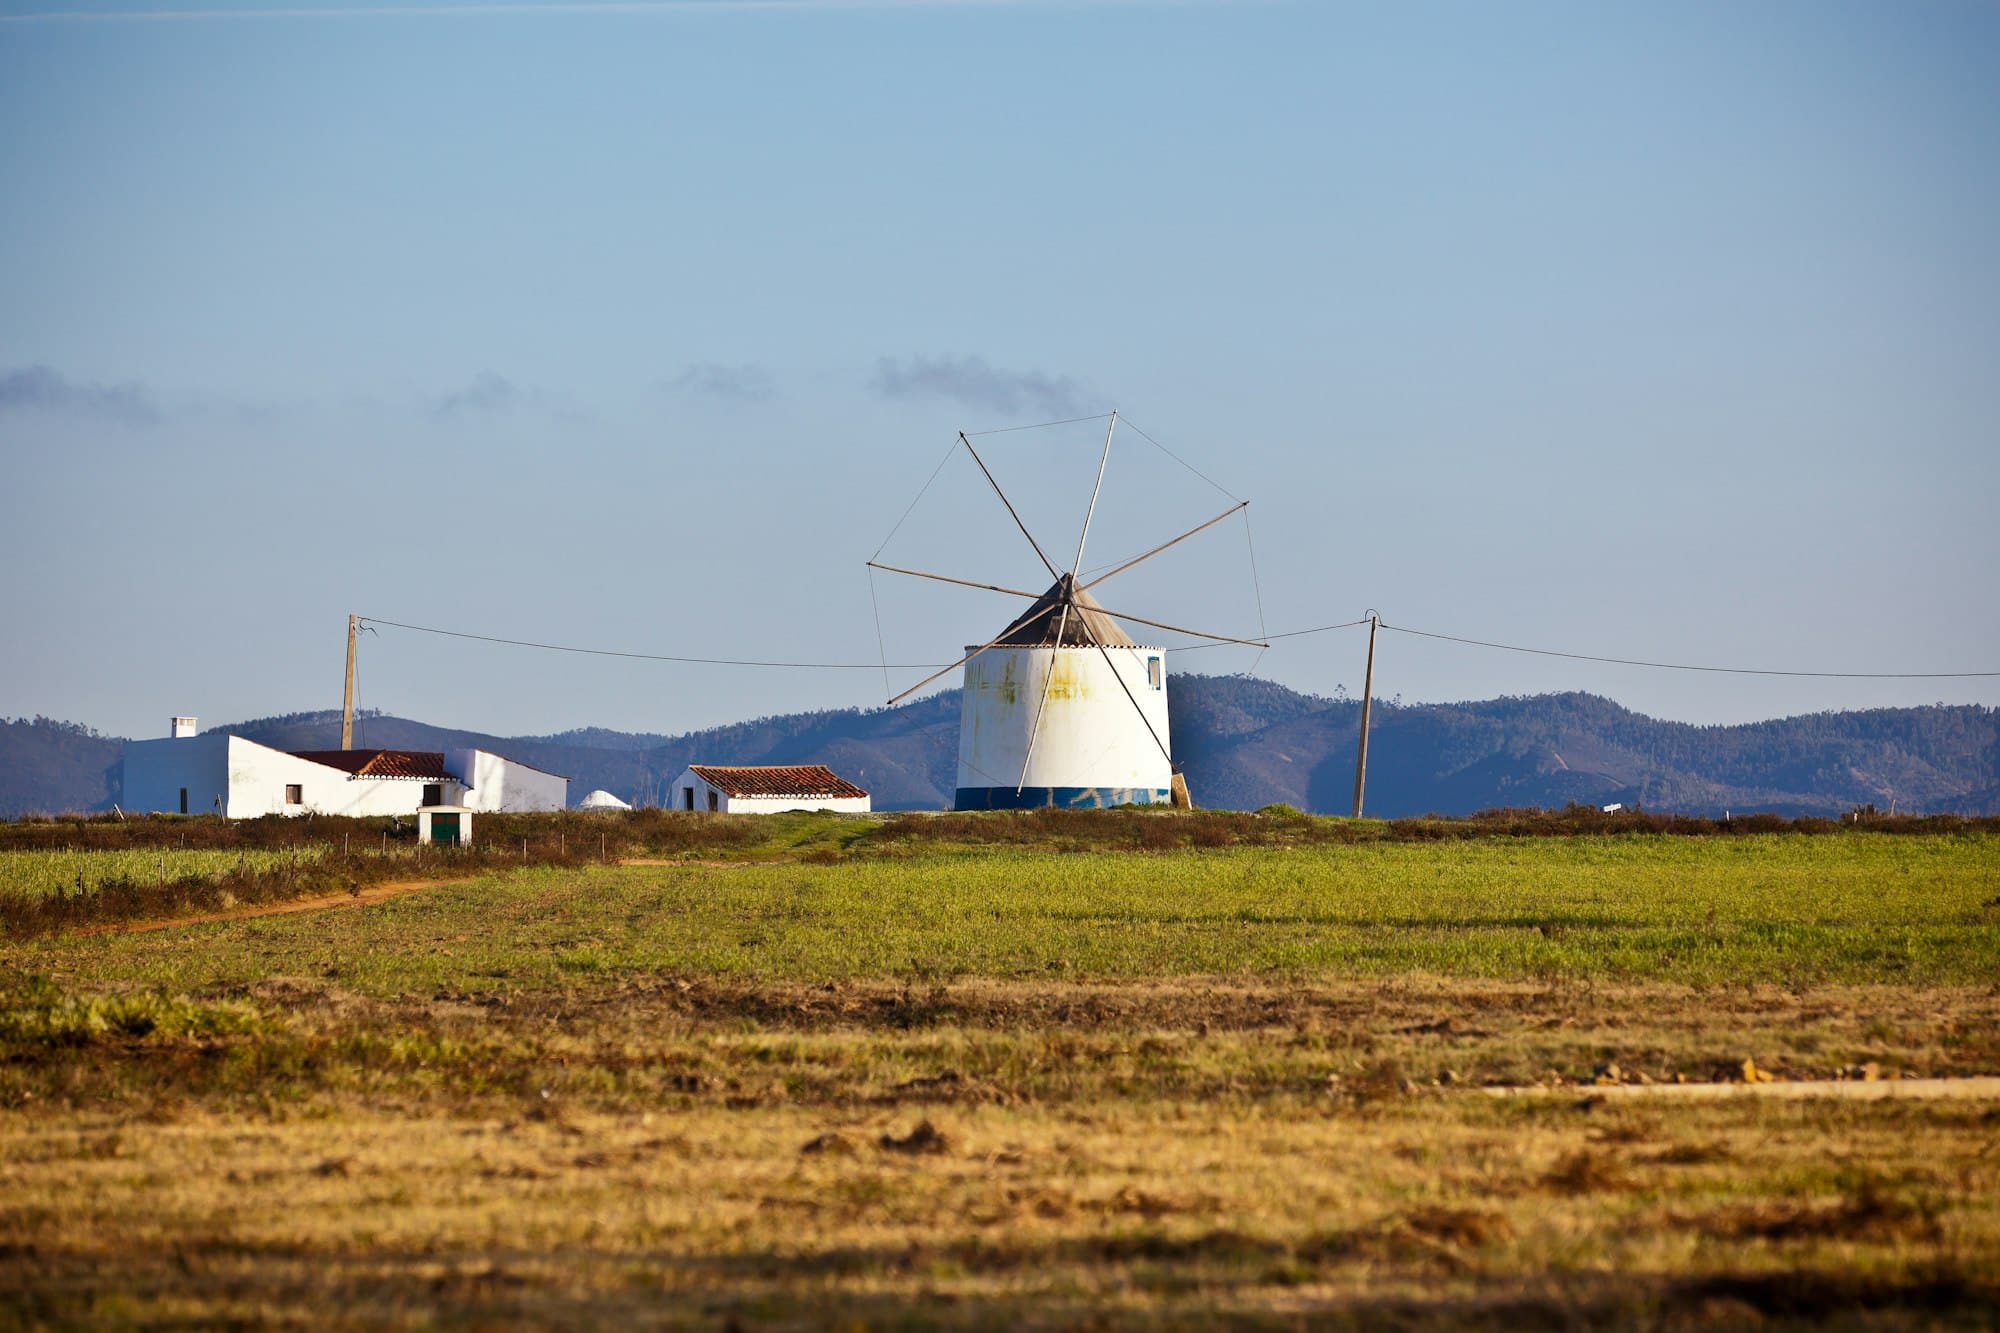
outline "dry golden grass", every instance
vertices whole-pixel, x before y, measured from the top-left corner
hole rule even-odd
[[[94,1114],[66,1122],[6,1113],[1,1266],[28,1322],[451,1324],[828,1326],[920,1323],[957,1326],[1207,1324],[1218,1320],[1374,1324],[1707,1322],[1940,1319],[1975,1326],[2000,1290],[2000,1173],[1990,1108],[1949,1104],[1732,1104],[1673,1110],[1426,1094],[1372,1105],[1082,1102],[1057,1107],[865,1108],[765,1107],[608,1115],[550,1105],[500,1120],[346,1106],[324,1116],[276,1121],[191,1111],[156,1122]]]
[[[375,1001],[314,982],[273,980],[203,1001],[42,997],[39,1029],[17,1017],[0,1081],[0,1315],[28,1325],[671,1326],[1293,1326],[1900,1324],[1981,1325],[2000,1297],[2000,1109],[1987,1102],[1659,1102],[1564,1086],[1540,1097],[1492,1097],[1466,1084],[1527,1076],[1588,1085],[1597,1066],[1716,1077],[1751,1052],[1762,1067],[1805,1076],[1868,1054],[1893,1074],[1993,1068],[2000,999],[1992,991],[1554,986],[1428,979],[1299,987],[1195,977],[1172,983],[747,986],[685,981],[556,993]]]

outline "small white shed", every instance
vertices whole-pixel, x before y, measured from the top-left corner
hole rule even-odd
[[[629,803],[602,789],[595,789],[584,796],[578,803],[578,809],[588,811],[598,811],[602,810],[617,811],[629,810],[633,807]]]
[[[421,808],[417,813],[417,839],[419,843],[455,846],[470,846],[472,839],[473,810],[462,806],[432,806]]]
[[[825,810],[847,813],[865,813],[871,809],[870,794],[822,765],[760,766],[692,765],[682,773],[671,788],[671,806],[681,810],[726,813],[776,813],[795,810]]]

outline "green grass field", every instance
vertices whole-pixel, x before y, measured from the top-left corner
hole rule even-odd
[[[702,865],[535,869],[455,883],[357,915],[200,928],[207,946],[190,951],[179,937],[25,942],[9,950],[19,967],[46,971],[85,955],[103,980],[184,987],[240,984],[274,972],[330,977],[367,994],[536,987],[664,974],[803,981],[845,978],[1282,976],[1431,974],[1486,978],[1591,977],[1710,985],[1738,981],[1976,985],[1993,980],[2000,951],[2000,839],[1988,834],[1935,837],[1856,834],[1833,837],[1766,835],[1736,839],[1547,839],[1112,855],[969,848],[859,857],[828,864],[752,862],[724,870]]]
[[[328,850],[324,844],[309,844],[294,851],[259,849],[167,849],[0,851],[0,895],[24,898],[100,893],[110,883],[168,883],[191,879],[217,880],[232,873],[261,873],[291,865],[316,863]]]
[[[1741,1078],[1744,1061],[1787,1081],[2000,1075],[2000,836],[1992,832],[1490,837],[1093,851],[1090,825],[948,824],[936,839],[889,822],[799,816],[703,846],[680,834],[681,862],[490,871],[365,906],[112,935],[47,934],[0,944],[0,1324],[779,1327],[1987,1326],[2000,1301],[2000,1100],[1662,1101],[1639,1084]],[[1140,846],[1178,825],[1106,823]]]

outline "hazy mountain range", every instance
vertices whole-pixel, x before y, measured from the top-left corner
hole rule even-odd
[[[1697,726],[1646,718],[1598,696],[1572,693],[1451,704],[1375,705],[1366,806],[1370,814],[1466,813],[1489,807],[1619,802],[1701,814],[1728,810],[1834,814],[1869,802],[1885,810],[2000,814],[2000,709],[1960,706],[1822,713],[1734,726]],[[599,787],[639,803],[658,803],[686,763],[824,763],[871,790],[878,808],[941,808],[954,787],[959,695],[950,690],[897,709],[824,711],[765,718],[678,736],[635,734],[592,728],[552,735],[511,737],[448,729],[398,717],[370,715],[357,721],[357,747],[428,749],[475,744],[572,777],[571,800]],[[1170,691],[1172,740],[1198,805],[1246,809],[1281,801],[1318,813],[1350,810],[1359,707],[1351,701],[1310,696],[1254,678],[1181,676]],[[0,722],[0,815],[106,809],[120,799],[121,741],[72,723],[40,719]],[[338,745],[339,714],[313,711],[216,727],[285,750],[334,748]]]

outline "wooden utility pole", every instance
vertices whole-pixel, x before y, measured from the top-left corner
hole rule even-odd
[[[1364,796],[1372,696],[1372,677],[1376,636],[1380,621],[1377,613],[1371,608],[1367,616],[1370,632],[1361,709],[1352,817],[1358,819],[1363,816]]]
[[[352,749],[352,733],[356,648],[358,617],[350,613],[347,634],[346,662],[340,749],[345,752]]]

